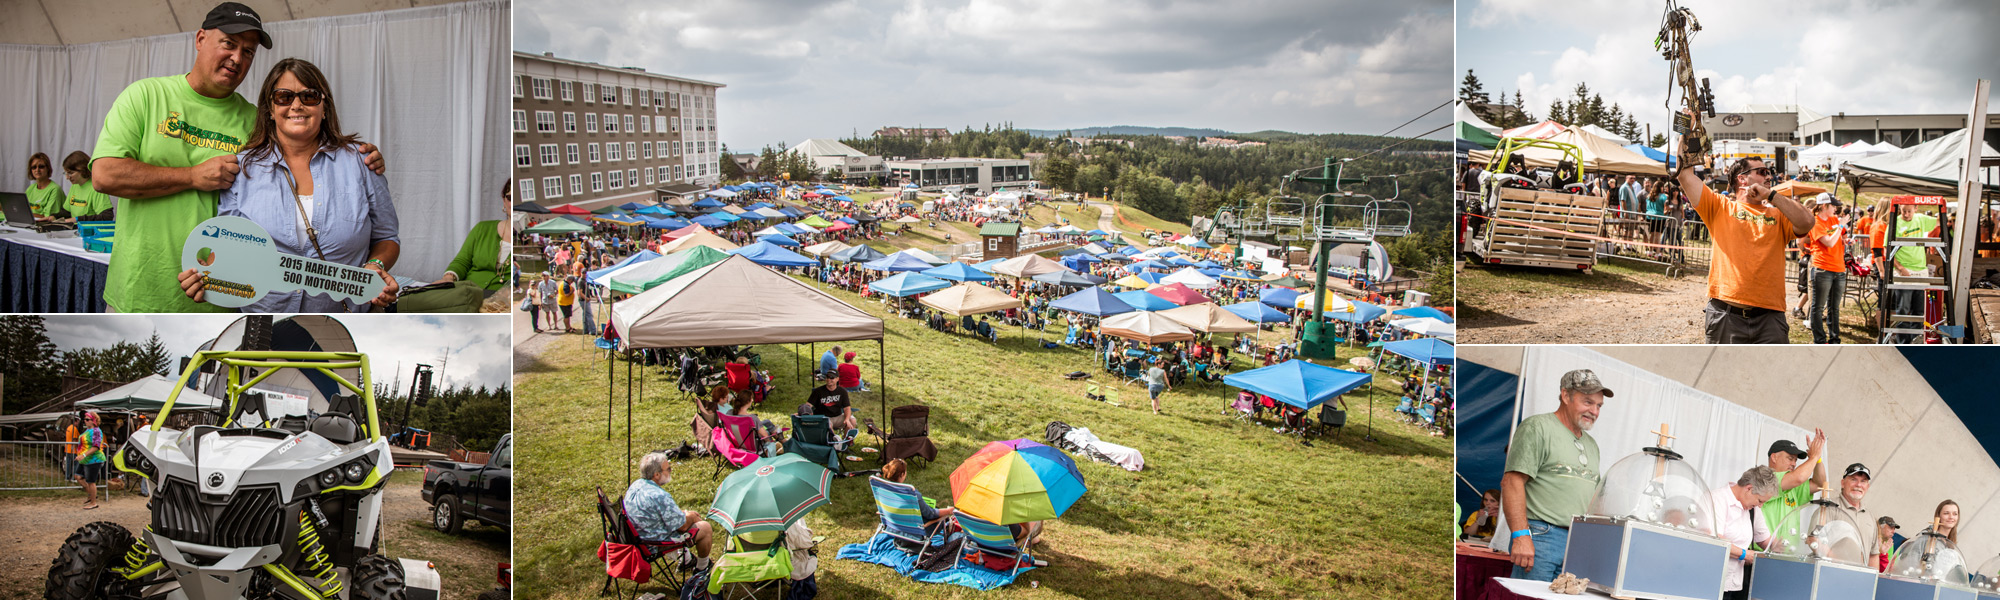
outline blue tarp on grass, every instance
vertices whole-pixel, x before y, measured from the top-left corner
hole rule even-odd
[[[868,543],[849,544],[841,547],[835,558],[876,564],[892,568],[898,573],[919,582],[953,584],[984,591],[1008,585],[1018,576],[990,570],[959,560],[950,568],[940,572],[929,572],[915,567],[916,556],[898,548],[894,539],[883,533],[876,533]],[[1018,572],[1025,573],[1036,567],[1024,566]]]

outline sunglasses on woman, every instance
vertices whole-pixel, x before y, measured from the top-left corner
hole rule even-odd
[[[325,96],[321,91],[314,89],[307,89],[299,91],[284,89],[274,89],[272,99],[273,103],[278,106],[290,106],[295,98],[304,106],[316,106],[322,103]]]

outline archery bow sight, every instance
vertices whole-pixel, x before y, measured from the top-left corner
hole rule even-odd
[[[1714,99],[1707,78],[1696,80],[1689,50],[1689,39],[1702,28],[1690,9],[1680,7],[1672,0],[1668,0],[1661,28],[1655,40],[1655,47],[1671,65],[1671,81],[1666,103],[1668,108],[1672,108],[1673,87],[1678,87],[1685,101],[1685,108],[1674,113],[1673,130],[1684,138],[1681,164],[1683,168],[1704,164],[1712,146],[1701,120],[1702,115],[1715,117]]]

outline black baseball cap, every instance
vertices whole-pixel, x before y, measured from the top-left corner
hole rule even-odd
[[[1872,481],[1872,471],[1861,463],[1854,463],[1846,467],[1843,477],[1859,474],[1866,476]]]
[[[1810,455],[1806,451],[1799,448],[1796,444],[1789,440],[1779,440],[1771,445],[1766,455],[1782,451],[1793,455],[1799,459],[1803,459]]]
[[[1878,525],[1887,525],[1894,529],[1900,529],[1900,525],[1895,522],[1892,517],[1886,516],[1878,518]]]
[[[235,2],[225,2],[215,6],[207,15],[200,29],[215,29],[231,35],[247,31],[257,31],[261,37],[261,45],[268,49],[272,47],[271,35],[262,28],[261,18],[251,7]]]

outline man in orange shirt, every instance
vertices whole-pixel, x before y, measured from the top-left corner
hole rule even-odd
[[[1803,245],[1812,249],[1811,279],[1812,301],[1809,322],[1815,344],[1839,344],[1840,308],[1846,285],[1845,258],[1847,229],[1836,214],[1841,204],[1830,194],[1822,193],[1814,201],[1815,223]]]
[[[1771,194],[1768,186],[1772,173],[1759,158],[1744,158],[1729,166],[1726,179],[1735,187],[1734,197],[1726,197],[1709,190],[1692,170],[1684,167],[1676,175],[1685,193],[1699,194],[1690,200],[1713,238],[1714,250],[1708,284],[1709,303],[1703,312],[1707,343],[1716,344],[1755,343],[1788,343],[1789,329],[1784,316],[1785,298],[1786,247],[1791,240],[1810,231],[1813,221],[1811,214],[1794,199]]]

